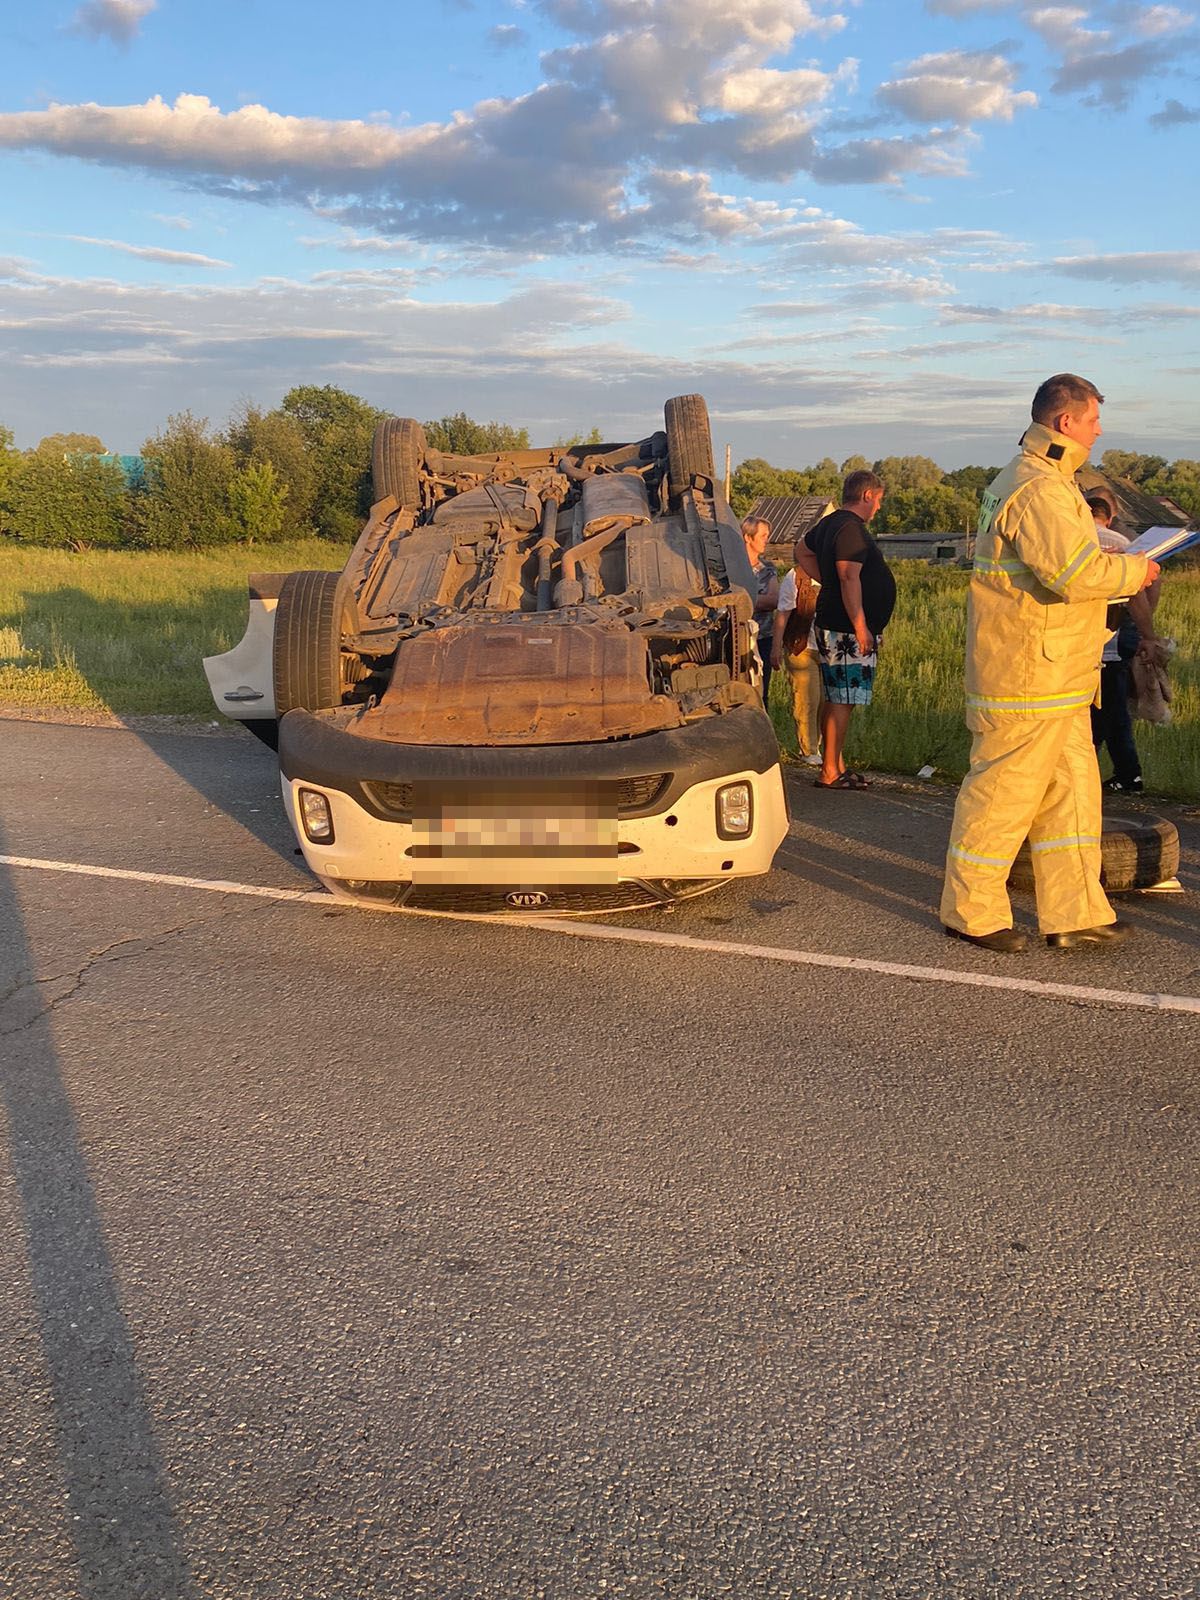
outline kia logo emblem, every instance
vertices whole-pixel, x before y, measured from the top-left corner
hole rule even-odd
[[[505,899],[507,904],[512,907],[522,909],[536,909],[546,906],[549,902],[549,895],[540,891],[516,891],[506,894]]]

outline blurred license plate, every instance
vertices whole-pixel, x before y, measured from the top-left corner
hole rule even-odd
[[[573,786],[570,790],[490,792],[486,797],[460,792],[414,793],[412,856],[414,882],[508,882],[516,862],[529,864],[522,876],[553,883],[615,882],[618,851],[616,800],[611,788]]]

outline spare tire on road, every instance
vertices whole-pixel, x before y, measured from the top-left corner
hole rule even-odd
[[[1180,840],[1175,824],[1166,819],[1147,815],[1140,817],[1105,816],[1101,840],[1102,865],[1101,880],[1107,892],[1117,893],[1146,889],[1176,876],[1180,862]],[[1022,847],[1014,863],[1009,879],[1010,886],[1019,890],[1034,890],[1034,879],[1029,847],[1027,842]]]

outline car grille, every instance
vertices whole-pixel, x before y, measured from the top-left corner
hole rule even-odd
[[[369,782],[363,786],[369,797],[382,812],[396,820],[410,820],[412,813],[412,784],[406,783]]]
[[[672,773],[657,773],[617,779],[616,786],[618,815],[646,810],[659,798],[671,780]],[[411,819],[413,806],[413,785],[409,783],[367,782],[362,786],[378,810],[393,820],[407,821]]]
[[[423,886],[412,888],[402,902],[407,909],[480,914],[492,913],[550,915],[566,913],[599,913],[633,909],[659,904],[663,898],[645,884],[625,883],[614,885],[563,886],[545,890],[546,904],[535,907],[515,907],[508,904],[506,888],[487,886]]]
[[[637,811],[647,808],[657,800],[669,783],[672,776],[669,772],[624,778],[618,781],[618,812]]]

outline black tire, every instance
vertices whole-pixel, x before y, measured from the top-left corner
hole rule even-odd
[[[1151,817],[1109,817],[1105,816],[1101,838],[1102,867],[1101,880],[1107,892],[1118,893],[1146,889],[1177,875],[1180,862],[1180,842],[1176,826],[1167,819]],[[1034,878],[1028,844],[1024,844],[1017,857],[1008,881],[1012,887],[1021,890],[1033,890]]]
[[[276,607],[273,652],[274,696],[278,718],[293,709],[316,710],[340,706],[347,686],[340,642],[349,620],[349,589],[342,574],[319,571],[290,572],[282,586]]]
[[[670,494],[676,501],[697,475],[711,478],[715,477],[709,419],[705,399],[697,393],[667,399],[664,408]]]
[[[426,452],[426,439],[421,425],[415,419],[390,417],[380,421],[374,432],[372,450],[373,499],[377,501],[393,494],[402,506],[418,512],[421,506],[420,471]]]

